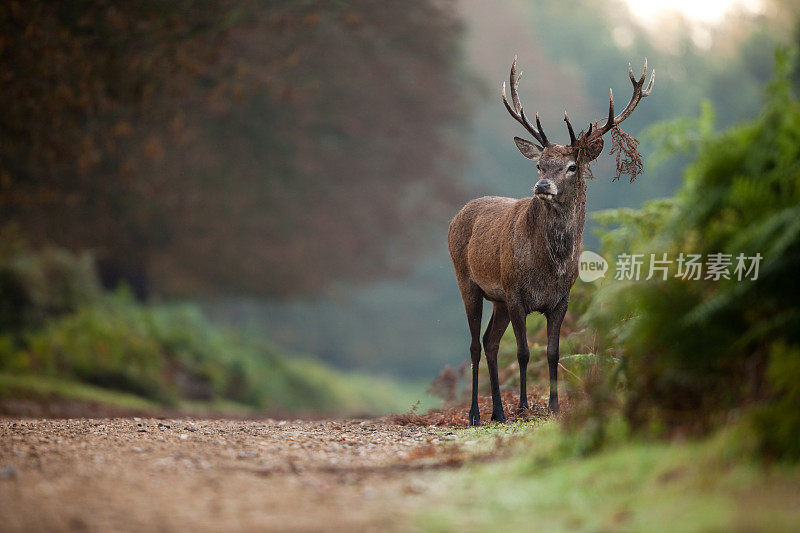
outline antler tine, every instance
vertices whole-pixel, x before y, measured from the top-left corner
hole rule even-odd
[[[521,102],[518,95],[518,85],[521,78],[521,72],[518,76],[516,73],[517,57],[516,54],[511,66],[510,75],[510,82],[512,101],[514,105],[515,110],[520,114],[522,107]]]
[[[608,116],[606,123],[602,129],[604,133],[614,126],[615,119],[614,112],[614,104],[613,91],[610,87],[609,91],[610,93],[609,107]]]
[[[647,60],[645,57],[643,71],[641,77],[637,80],[634,75],[629,62],[629,75],[633,88],[633,93],[630,100],[622,112],[618,115],[614,116],[614,110],[613,91],[610,91],[609,113],[605,124],[601,127],[597,128],[592,133],[591,129],[584,135],[587,137],[591,135],[593,139],[599,138],[626,119],[633,111],[641,99],[649,95],[653,87],[655,71],[652,71],[649,82],[646,89],[643,88],[647,73]]]
[[[547,138],[541,125],[538,112],[535,114],[536,126],[538,130],[541,137],[541,142],[546,146],[550,144]]]
[[[511,98],[513,105],[509,103],[506,95],[505,82],[502,85],[502,100],[507,110],[512,117],[525,127],[543,147],[551,144],[548,140],[542,128],[537,113],[536,118],[536,126],[532,125],[525,114],[524,109],[518,95],[518,84],[522,74],[517,75],[516,70],[517,57],[515,56],[511,68],[509,79]]]
[[[564,120],[566,123],[569,132],[570,138],[570,145],[574,147],[575,145],[576,147],[578,143],[576,138],[572,127],[567,114],[566,110],[565,109],[564,116]]]
[[[518,111],[512,107],[507,98],[505,88],[505,83],[502,84],[502,99],[505,106],[510,115],[516,120],[529,132],[530,132],[539,143],[544,145],[546,143],[543,142],[539,133],[533,125],[531,125],[524,113],[524,109],[520,108]],[[513,100],[513,92],[512,94],[512,102]]]
[[[646,89],[642,91],[642,97],[645,97],[649,95],[654,85],[655,68],[651,72],[650,80]]]

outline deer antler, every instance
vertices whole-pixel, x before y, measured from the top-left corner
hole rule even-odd
[[[535,116],[536,126],[534,127],[527,118],[518,95],[518,84],[522,74],[516,75],[516,67],[517,59],[516,55],[511,65],[510,78],[510,88],[513,105],[509,104],[506,96],[505,81],[502,86],[502,97],[504,105],[512,117],[525,127],[543,147],[552,145],[547,138],[542,128],[537,112]]]
[[[627,118],[633,111],[641,99],[648,96],[653,88],[654,82],[655,70],[653,69],[646,89],[643,89],[645,80],[647,73],[647,60],[645,57],[643,72],[641,78],[637,80],[634,76],[630,62],[629,65],[629,76],[633,86],[633,95],[624,110],[618,115],[614,116],[614,105],[613,92],[610,88],[610,99],[608,116],[605,123],[602,127],[596,127],[600,120],[590,123],[588,131],[580,139],[590,142],[602,136]],[[581,141],[575,142],[573,138],[573,147]],[[570,128],[569,123],[565,114],[565,119]]]
[[[578,142],[576,138],[571,124],[568,118],[567,113],[565,110],[564,115],[564,120],[566,123],[570,137],[570,145],[573,146],[577,146]]]
[[[648,85],[644,89],[644,84],[647,74],[647,59],[645,58],[643,71],[641,77],[637,80],[634,76],[631,66],[629,62],[629,76],[633,86],[633,95],[623,111],[615,117],[613,91],[610,90],[610,96],[608,116],[604,125],[598,126],[599,120],[590,123],[587,131],[581,134],[580,138],[576,138],[573,129],[565,110],[564,118],[570,135],[570,145],[576,147],[583,143],[590,143],[599,138],[626,119],[633,111],[641,99],[649,95],[654,85],[655,70],[652,69]],[[509,79],[512,103],[510,104],[506,96],[505,81],[502,86],[502,97],[504,105],[512,117],[525,127],[543,147],[552,145],[545,134],[541,125],[538,112],[535,116],[535,126],[528,120],[518,94],[518,86],[521,75],[517,75],[516,69],[517,57],[515,56],[511,68]]]

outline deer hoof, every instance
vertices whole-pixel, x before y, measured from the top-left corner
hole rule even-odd
[[[555,401],[551,400],[548,405],[548,409],[554,414],[558,414],[559,412],[559,405],[557,400]]]
[[[498,413],[493,413],[491,418],[493,421],[500,422],[506,422],[507,420],[502,410]]]

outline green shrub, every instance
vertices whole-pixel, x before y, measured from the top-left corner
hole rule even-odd
[[[800,293],[800,109],[787,80],[789,61],[785,54],[778,53],[776,79],[768,86],[766,107],[758,119],[717,135],[708,134],[696,145],[697,157],[687,170],[685,184],[673,200],[652,202],[639,211],[621,210],[600,216],[604,222],[620,225],[602,238],[606,254],[629,253],[668,253],[673,259],[681,252],[706,255],[717,252],[762,256],[758,280],[689,280],[611,281],[598,291],[585,319],[601,333],[603,349],[623,357],[623,372],[627,387],[623,402],[627,419],[636,427],[705,431],[727,422],[733,414],[758,405],[752,427],[765,448],[777,455],[798,456],[797,444],[787,436],[800,434],[796,383],[800,382],[800,308],[796,295]]]
[[[800,442],[798,438],[800,427],[800,360],[800,347],[776,343],[771,349],[767,374],[771,388],[769,401],[762,406],[757,406],[752,414],[752,422],[759,437],[760,451],[766,455],[797,460],[800,459]]]
[[[269,395],[256,380],[275,359],[271,353],[255,344],[240,341],[231,333],[208,323],[197,308],[187,305],[151,307],[139,304],[124,292],[118,292],[93,305],[80,308],[76,313],[51,319],[45,326],[26,335],[22,369],[35,373],[72,378],[108,388],[131,392],[163,402],[173,403],[178,398],[197,400],[229,399],[263,408]]]
[[[39,326],[49,317],[71,312],[100,298],[101,290],[95,271],[93,258],[90,253],[74,254],[63,249],[48,247],[41,250],[32,250],[20,236],[17,230],[12,226],[0,229],[0,332],[18,333],[26,328]]]
[[[9,382],[29,383],[24,374],[67,385],[84,383],[133,394],[162,404],[176,405],[182,400],[207,402],[230,401],[256,408],[337,412],[375,412],[381,410],[410,408],[410,392],[384,379],[347,375],[309,358],[279,356],[262,340],[244,336],[208,321],[198,307],[190,304],[146,305],[137,302],[124,288],[112,293],[102,292],[90,254],[75,254],[56,248],[33,250],[11,229],[0,230],[0,370]]]
[[[149,329],[145,315],[134,306],[126,306],[114,301],[113,305],[86,307],[73,314],[53,319],[43,328],[27,335],[27,353],[29,370],[35,373],[73,378],[103,387],[131,392],[160,401],[174,400],[167,387],[167,362],[163,355],[161,347]]]

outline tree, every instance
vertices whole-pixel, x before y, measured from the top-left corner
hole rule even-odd
[[[442,216],[442,207],[461,199],[451,175],[458,169],[459,151],[456,135],[465,103],[457,45],[458,27],[445,1],[416,0],[400,5],[380,5],[364,0],[333,4],[320,1],[164,2],[150,1],[127,3],[78,1],[68,3],[8,2],[0,10],[0,105],[5,110],[0,122],[0,224],[16,220],[35,243],[95,249],[106,284],[128,281],[141,297],[153,288],[157,293],[236,292],[282,295],[317,291],[334,280],[363,280],[404,269],[423,240],[425,220]]]

